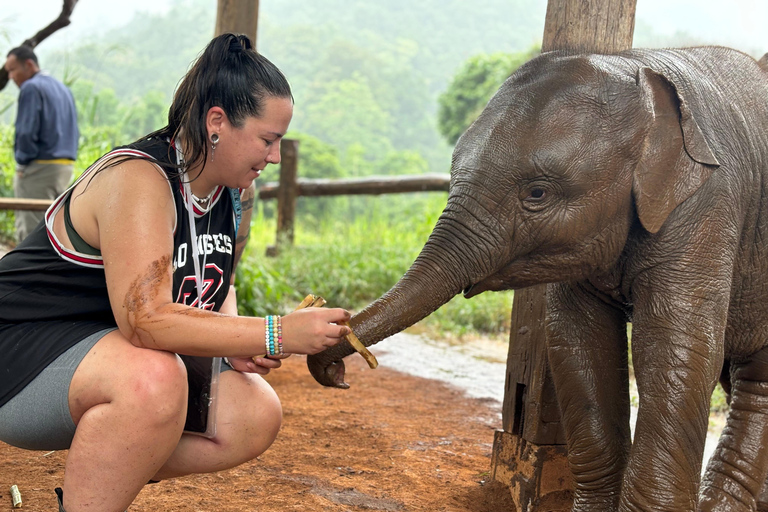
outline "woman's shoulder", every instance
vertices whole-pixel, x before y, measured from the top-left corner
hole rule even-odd
[[[175,169],[177,160],[176,150],[170,139],[166,137],[148,137],[139,140],[127,145],[116,148],[112,152],[132,153],[139,157],[143,157],[149,159],[155,163],[171,169]]]

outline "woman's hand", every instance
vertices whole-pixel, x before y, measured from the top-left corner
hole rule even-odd
[[[273,369],[279,368],[283,363],[278,359],[275,359],[263,357],[248,358],[230,357],[228,359],[229,364],[236,370],[245,373],[256,373],[262,375],[266,375]]]
[[[349,312],[340,308],[319,308],[315,307],[298,310],[282,317],[282,337],[283,349],[285,353],[309,354],[316,354],[337,343],[350,333],[349,327],[337,324],[341,322],[348,322],[351,317]]]

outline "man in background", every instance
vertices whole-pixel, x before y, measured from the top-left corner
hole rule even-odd
[[[15,127],[15,141],[14,148],[17,165],[15,180],[15,196],[21,198],[54,199],[68,187],[72,179],[78,144],[79,133],[74,99],[69,89],[62,83],[46,73],[40,71],[38,60],[32,49],[26,45],[9,50],[5,66],[10,79],[14,81],[20,89]],[[16,234],[19,242],[25,238],[43,218],[45,212],[20,210],[16,214]]]

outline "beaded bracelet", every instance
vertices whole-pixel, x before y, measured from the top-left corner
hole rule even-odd
[[[281,317],[278,315],[269,315],[265,317],[265,338],[266,356],[284,355],[282,344],[282,332]]]

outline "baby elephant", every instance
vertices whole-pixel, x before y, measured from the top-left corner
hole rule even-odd
[[[768,172],[768,73],[751,57],[727,48],[704,47],[675,50],[632,50],[613,55],[544,54],[521,67],[505,83],[458,142],[453,156],[449,201],[423,251],[402,279],[392,289],[352,319],[351,326],[367,346],[414,324],[459,293],[470,297],[489,290],[517,289],[546,282],[548,351],[568,444],[569,460],[576,488],[574,511],[753,510],[768,473]],[[700,479],[711,392],[722,373],[731,396],[729,421],[704,478]],[[309,358],[310,371],[324,385],[344,386],[342,357],[351,352],[346,344]],[[639,410],[634,442],[630,440],[626,322],[633,322],[632,354],[639,393]]]

